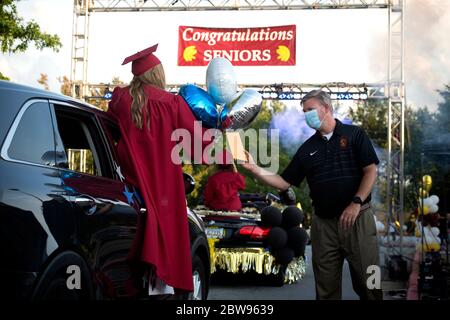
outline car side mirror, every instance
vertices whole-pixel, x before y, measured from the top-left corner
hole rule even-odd
[[[195,186],[195,180],[190,174],[184,173],[183,174],[184,181],[185,193],[187,195],[189,194],[194,190]]]

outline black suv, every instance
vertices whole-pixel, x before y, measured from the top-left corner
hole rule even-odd
[[[1,147],[0,170],[0,253],[2,257],[0,267],[1,297],[23,299],[100,299],[147,298],[145,277],[139,275],[131,265],[128,258],[135,238],[138,215],[146,212],[133,186],[125,184],[116,159],[114,146],[120,135],[117,125],[104,111],[69,97],[0,80],[0,137]],[[180,298],[206,299],[209,287],[210,265],[208,244],[202,221],[188,207],[194,288],[193,294]]]

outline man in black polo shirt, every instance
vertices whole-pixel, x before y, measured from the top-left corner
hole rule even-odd
[[[344,258],[348,260],[354,289],[361,299],[382,299],[381,288],[368,289],[367,280],[374,270],[368,266],[379,266],[379,260],[375,221],[370,208],[371,190],[376,179],[378,159],[369,138],[361,128],[343,124],[333,117],[333,110],[329,94],[319,90],[315,90],[308,93],[301,101],[307,124],[317,132],[300,146],[290,163],[281,175],[274,174],[256,165],[249,154],[249,162],[242,165],[266,183],[280,190],[286,190],[291,184],[298,187],[305,177],[310,189],[314,212],[311,229],[312,256],[315,278],[317,299],[341,299],[342,266]]]

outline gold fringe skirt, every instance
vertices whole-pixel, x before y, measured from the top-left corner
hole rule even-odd
[[[210,252],[211,256],[211,274],[219,269],[236,274],[240,272],[245,273],[249,271],[254,271],[260,274],[268,275],[273,274],[278,274],[280,271],[281,265],[277,264],[273,256],[263,248],[216,248],[215,243],[218,239],[209,239]],[[306,271],[306,262],[302,257],[295,258],[288,264],[285,277],[285,283],[288,284],[294,283],[303,278]]]

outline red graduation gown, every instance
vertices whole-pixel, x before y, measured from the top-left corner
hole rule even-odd
[[[204,191],[204,201],[206,206],[215,210],[220,210],[239,211],[242,207],[242,205],[238,194],[238,190],[243,190],[245,187],[245,177],[239,173],[228,171],[219,171],[209,178]]]
[[[193,290],[192,272],[188,223],[184,184],[181,165],[172,163],[171,155],[172,149],[178,143],[170,140],[173,130],[180,128],[186,129],[192,134],[193,140],[201,138],[200,134],[194,138],[194,125],[195,117],[181,96],[175,95],[155,87],[145,85],[144,89],[148,99],[146,108],[150,121],[149,129],[145,127],[147,116],[143,115],[143,129],[138,129],[132,121],[131,112],[132,98],[129,94],[129,87],[115,89],[108,110],[118,121],[121,133],[121,138],[117,146],[118,159],[124,176],[127,182],[139,188],[147,210],[145,220],[138,223],[137,239],[139,243],[132,250],[136,259],[151,264],[156,267],[156,276],[174,288],[189,291]],[[202,147],[210,143],[203,142]],[[143,223],[143,227],[138,226]]]

